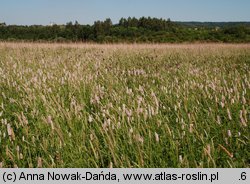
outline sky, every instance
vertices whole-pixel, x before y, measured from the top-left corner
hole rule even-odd
[[[38,24],[47,25],[51,23],[64,24],[70,21],[74,22],[76,20],[81,24],[93,24],[95,20],[104,20],[107,18],[112,18],[113,23],[117,23],[121,17],[137,17],[148,16],[167,19],[168,18],[174,21],[200,21],[204,22],[237,21],[250,21],[250,0],[0,0],[0,22],[5,22],[8,24],[27,25]]]

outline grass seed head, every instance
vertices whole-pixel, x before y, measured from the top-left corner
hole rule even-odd
[[[159,142],[159,136],[155,131],[155,138],[156,142]]]

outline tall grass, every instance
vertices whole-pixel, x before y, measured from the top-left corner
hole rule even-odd
[[[190,45],[84,45],[74,44],[70,45],[50,44],[16,44],[0,43],[0,167],[7,167],[249,167],[249,161],[250,81],[250,45],[245,45],[202,44]]]

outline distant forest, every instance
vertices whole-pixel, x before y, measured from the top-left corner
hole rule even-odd
[[[38,25],[25,26],[17,25],[8,25],[5,23],[0,23],[0,40],[5,41],[18,41],[16,40],[42,42],[46,41],[53,42],[87,42],[110,43],[118,43],[122,42],[127,43],[170,43],[193,42],[214,42],[237,43],[250,43],[250,22],[204,22],[174,22],[169,19],[167,20],[148,17],[135,18],[128,17],[130,18],[121,18],[118,24],[113,24],[110,17],[103,21],[97,21],[92,25],[80,25],[77,21],[68,23],[64,25],[60,25],[54,24],[46,26]]]

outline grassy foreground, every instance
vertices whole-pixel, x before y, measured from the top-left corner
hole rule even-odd
[[[0,43],[0,167],[249,167],[250,159],[249,129],[250,113],[250,45],[220,45],[216,44],[176,45],[98,45],[20,44]]]

